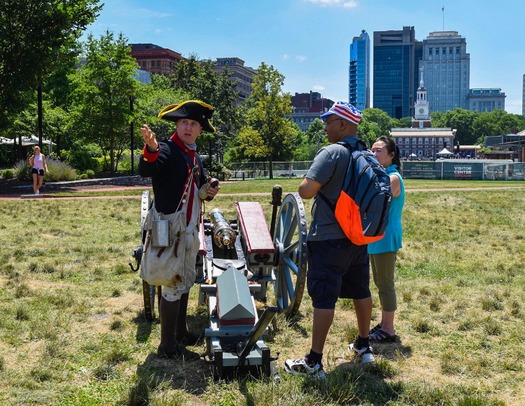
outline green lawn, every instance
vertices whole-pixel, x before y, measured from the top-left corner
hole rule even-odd
[[[0,255],[0,404],[139,405],[265,405],[274,404],[335,405],[339,404],[440,405],[525,405],[525,348],[522,330],[525,318],[525,185],[521,182],[444,181],[406,180],[407,190],[434,189],[431,193],[409,192],[406,197],[404,248],[400,252],[396,279],[399,302],[396,326],[400,342],[374,346],[377,362],[374,366],[360,367],[344,349],[357,332],[351,301],[339,301],[324,356],[328,379],[324,384],[286,375],[280,368],[281,384],[266,379],[245,377],[229,382],[214,381],[208,366],[202,361],[180,362],[160,360],[154,355],[159,341],[159,324],[144,321],[140,278],[127,266],[140,238],[140,201],[136,199],[45,199],[0,201],[0,240],[3,246]],[[310,300],[305,293],[299,317],[291,323],[278,315],[266,340],[281,367],[286,358],[303,356],[309,349],[312,309]],[[295,191],[301,179],[223,182],[220,195],[204,209],[206,213],[216,206],[232,219],[235,201],[260,201],[269,217],[272,185],[280,182],[285,193]],[[192,291],[190,326],[199,332],[207,325],[206,308],[197,306],[197,285]],[[204,353],[204,344],[189,349]],[[485,188],[467,192],[458,188]],[[377,292],[373,287],[373,299],[377,306]],[[304,202],[308,212],[312,202]],[[380,313],[375,306],[374,318]]]

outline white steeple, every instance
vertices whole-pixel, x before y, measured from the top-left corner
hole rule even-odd
[[[417,90],[417,99],[415,105],[415,117],[414,115],[415,120],[429,120],[429,104],[427,98],[427,92],[424,86],[423,73],[424,68],[422,66],[420,69],[420,84]]]

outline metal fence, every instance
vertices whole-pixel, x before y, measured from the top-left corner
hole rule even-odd
[[[481,180],[525,180],[525,163],[518,163],[506,161],[474,160],[446,160],[429,162],[425,161],[411,161],[403,162],[403,177],[407,179],[458,179]]]
[[[494,180],[525,180],[525,163],[520,163],[507,161],[467,159],[452,159],[448,160],[428,161],[406,161],[402,162],[403,172],[403,177],[407,179],[434,179],[438,180],[449,179]],[[269,162],[260,162],[233,163],[228,166],[231,174],[230,179],[235,180],[240,180],[269,177]],[[304,177],[313,161],[299,161],[289,162],[278,161],[273,163],[273,177]]]
[[[265,178],[269,176],[269,170],[270,166],[268,162],[257,162],[233,163],[227,166],[231,173],[230,179]],[[303,177],[312,163],[312,161],[277,161],[272,163],[273,177]]]

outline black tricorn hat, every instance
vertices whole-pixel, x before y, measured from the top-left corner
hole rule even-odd
[[[185,118],[197,121],[201,124],[203,130],[209,132],[214,133],[215,129],[211,124],[209,120],[211,119],[213,112],[213,107],[210,105],[199,100],[190,100],[177,104],[167,105],[159,114],[158,117],[164,119],[175,122]]]

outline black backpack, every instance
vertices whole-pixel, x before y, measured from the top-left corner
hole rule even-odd
[[[374,155],[361,140],[357,140],[355,147],[346,142],[337,142],[350,150],[350,158],[340,194],[335,204],[331,203],[323,194],[319,193],[320,197],[325,201],[334,212],[336,219],[348,238],[356,245],[365,245],[383,238],[388,221],[389,210],[392,197],[390,186],[390,177]]]

